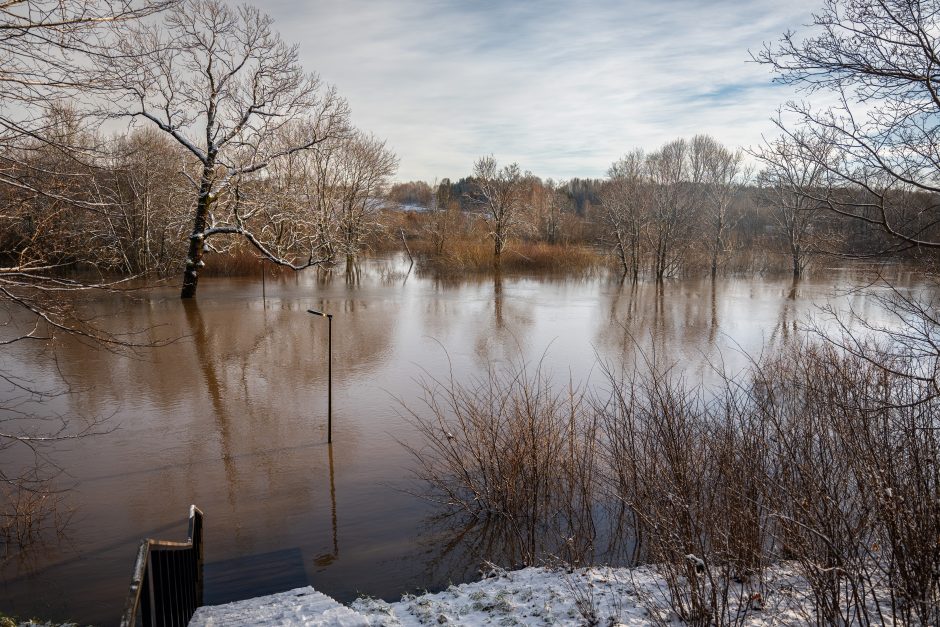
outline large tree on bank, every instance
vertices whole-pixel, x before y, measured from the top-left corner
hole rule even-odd
[[[315,74],[305,73],[299,64],[296,47],[287,46],[272,28],[272,19],[251,6],[232,7],[220,0],[186,0],[168,12],[163,25],[135,23],[117,28],[114,52],[101,59],[103,73],[110,76],[116,116],[155,126],[185,147],[197,161],[189,178],[194,194],[194,213],[181,295],[187,299],[195,296],[199,274],[211,237],[222,235],[242,236],[268,261],[297,270],[326,262],[311,233],[305,250],[283,254],[261,238],[263,212],[252,211],[244,196],[251,194],[252,182],[263,181],[273,163],[349,132],[348,105],[332,88],[324,86]]]
[[[790,31],[775,45],[768,45],[755,59],[772,67],[777,81],[795,86],[811,97],[806,101],[788,103],[776,124],[791,143],[824,174],[829,184],[803,187],[799,192],[815,206],[876,227],[888,235],[891,243],[883,253],[918,247],[940,249],[940,213],[933,198],[940,192],[940,4],[936,0],[827,0],[813,17],[811,33],[803,38]],[[831,106],[813,106],[812,95],[823,94]]]

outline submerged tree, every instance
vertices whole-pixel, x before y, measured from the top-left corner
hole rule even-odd
[[[523,190],[522,183],[523,179],[519,166],[515,162],[500,169],[494,157],[481,157],[474,165],[473,174],[474,183],[470,197],[471,202],[481,211],[489,229],[489,236],[494,242],[494,267],[500,268],[501,255],[507,245],[508,240],[520,225]]]
[[[641,262],[641,249],[645,235],[646,222],[648,218],[651,187],[646,167],[646,159],[642,150],[636,149],[628,153],[612,164],[608,171],[609,179],[601,189],[601,205],[604,224],[607,228],[606,235],[614,249],[621,264],[624,276],[630,274],[634,282],[638,280]]]
[[[826,170],[820,163],[825,159],[819,151],[825,153],[829,147],[817,143],[812,144],[800,133],[795,140],[785,136],[766,142],[755,154],[765,165],[757,179],[790,255],[793,278],[802,276],[809,258],[817,249],[820,243],[819,216],[821,208],[816,196],[826,183]]]
[[[335,201],[333,205],[333,218],[337,226],[339,251],[350,261],[359,255],[366,246],[368,236],[379,229],[377,217],[381,197],[388,179],[397,170],[398,158],[386,147],[386,142],[360,132],[337,143],[335,149],[337,154],[333,162],[335,173],[332,184]]]
[[[731,207],[740,190],[748,183],[750,176],[750,169],[745,166],[742,150],[732,151],[710,136],[706,135],[698,135],[692,139],[692,151],[701,161],[703,187],[701,201],[707,228],[705,235],[709,252],[711,277],[715,278],[723,255],[727,253],[729,243],[728,237],[734,222],[731,213]]]
[[[298,63],[297,49],[284,43],[272,28],[272,19],[250,6],[233,7],[219,0],[186,0],[169,12],[164,25],[136,23],[116,29],[113,53],[98,59],[99,70],[112,77],[111,88],[117,112],[108,114],[154,125],[185,147],[196,161],[189,178],[192,188],[194,213],[181,295],[184,299],[195,296],[203,253],[209,249],[208,239],[221,233],[242,236],[269,261],[297,270],[325,262],[319,250],[309,248],[303,257],[283,258],[264,245],[257,234],[264,225],[250,219],[260,214],[247,212],[238,190],[261,178],[274,162],[348,133],[348,106],[332,88],[325,87],[316,75],[305,73]],[[285,145],[282,130],[301,121],[304,132]]]
[[[660,281],[678,272],[688,250],[688,243],[695,225],[694,213],[701,184],[704,178],[704,163],[686,140],[678,139],[664,145],[657,151],[647,156],[646,165],[651,185],[651,209],[648,236],[653,251],[653,269],[656,280]]]

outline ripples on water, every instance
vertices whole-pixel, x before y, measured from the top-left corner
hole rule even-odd
[[[691,381],[715,382],[714,363],[736,372],[754,355],[791,340],[824,303],[877,320],[883,315],[872,296],[874,288],[847,292],[865,279],[858,268],[831,268],[795,285],[789,278],[695,280],[633,285],[606,277],[481,277],[445,281],[410,272],[397,260],[365,263],[357,274],[314,272],[267,282],[264,302],[258,280],[202,279],[197,302],[181,304],[175,287],[155,290],[132,302],[106,297],[87,305],[106,325],[124,329],[149,328],[155,337],[177,340],[162,348],[118,355],[63,338],[53,353],[36,345],[16,345],[5,353],[5,367],[42,386],[61,389],[63,376],[73,393],[22,406],[42,413],[108,420],[109,434],[55,446],[54,459],[66,472],[59,480],[73,515],[64,537],[6,563],[0,575],[0,611],[110,625],[120,615],[138,543],[142,537],[184,538],[187,507],[194,502],[206,512],[207,562],[290,550],[301,558],[307,579],[317,588],[346,602],[361,593],[395,599],[407,590],[433,588],[474,575],[474,566],[445,559],[454,536],[431,522],[437,511],[413,494],[412,461],[400,442],[414,442],[414,428],[402,417],[398,400],[413,406],[422,396],[416,378],[452,374],[459,382],[484,373],[488,364],[543,360],[543,367],[558,383],[599,381],[598,363],[632,363],[638,349],[679,366]],[[333,448],[325,446],[327,321],[305,313],[310,308],[333,313]],[[891,280],[907,289],[920,289],[912,276],[897,270]],[[12,465],[28,461],[8,449],[2,463]]]

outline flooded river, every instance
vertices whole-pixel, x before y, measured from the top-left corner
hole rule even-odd
[[[638,346],[682,368],[691,380],[714,381],[713,363],[736,371],[761,350],[787,341],[824,304],[879,319],[872,288],[846,292],[865,280],[858,268],[818,268],[812,277],[794,285],[789,277],[672,281],[659,290],[651,283],[625,284],[607,276],[565,277],[484,276],[450,281],[419,275],[395,259],[364,263],[357,273],[313,272],[266,281],[264,299],[257,279],[203,279],[196,302],[182,305],[175,285],[126,298],[103,297],[86,306],[100,325],[173,341],[159,348],[112,352],[66,338],[54,346],[20,343],[4,349],[4,367],[40,389],[66,391],[39,402],[6,391],[5,406],[76,421],[96,421],[101,435],[55,444],[49,456],[62,470],[56,485],[65,490],[59,512],[70,517],[61,535],[5,561],[0,572],[0,611],[108,625],[119,620],[140,538],[184,539],[188,506],[195,502],[206,514],[206,559],[211,565],[237,558],[261,565],[266,559],[344,602],[360,593],[392,599],[414,589],[432,589],[474,576],[477,563],[455,565],[446,559],[447,534],[426,524],[435,509],[413,493],[421,490],[411,474],[414,464],[402,442],[419,445],[400,405],[420,407],[420,378],[453,374],[458,381],[482,374],[490,363],[541,359],[548,374],[560,382],[599,379],[600,363],[631,363]],[[306,313],[311,308],[333,313],[333,446],[326,445],[327,371],[327,320]],[[26,462],[25,450],[0,451],[6,468]],[[919,288],[912,276],[895,269],[890,278],[907,289]]]

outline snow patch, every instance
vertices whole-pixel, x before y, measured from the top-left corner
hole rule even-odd
[[[442,592],[417,596],[407,595],[395,604],[369,598],[359,598],[351,606],[376,626],[462,625],[483,626],[592,625],[610,627],[649,625],[683,624],[669,608],[669,596],[665,582],[652,566],[633,568],[598,567],[572,570],[555,570],[543,568],[527,568],[515,571],[494,570],[490,576],[478,582],[453,586]],[[777,568],[764,582],[766,597],[758,594],[756,603],[747,586],[742,586],[738,597],[743,601],[735,614],[742,625],[757,626],[805,624],[810,618],[803,609],[807,601],[805,585],[788,568]]]
[[[681,625],[683,621],[671,610],[668,586],[655,565],[632,568],[597,567],[580,569],[527,568],[509,572],[493,566],[481,581],[450,587],[442,592],[404,596],[400,601],[391,603],[373,598],[360,598],[347,607],[308,587],[265,597],[199,609],[190,624],[197,627],[252,625],[259,627],[297,625],[328,627],[366,626],[409,627],[423,625],[508,626],[565,625],[592,625],[601,627],[623,627],[637,625]],[[800,625],[816,622],[812,609],[812,595],[806,580],[798,575],[790,564],[779,564],[767,569],[762,582],[732,584],[729,594],[728,620],[741,626]]]
[[[331,627],[362,627],[371,624],[368,620],[353,610],[340,604],[333,599],[308,586],[272,595],[215,606],[205,606],[198,609],[190,622],[190,627],[232,627],[244,625]]]

